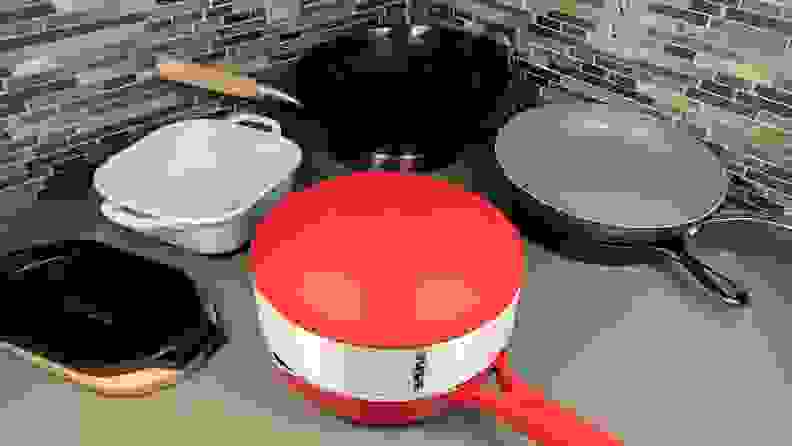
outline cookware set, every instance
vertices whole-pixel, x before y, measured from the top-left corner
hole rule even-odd
[[[514,79],[510,46],[495,39],[440,27],[403,25],[359,30],[313,48],[296,64],[300,99],[215,66],[163,61],[155,75],[241,97],[273,97],[296,105],[327,128],[327,144],[335,159],[350,171],[296,192],[294,174],[304,160],[301,145],[283,136],[278,120],[251,114],[181,122],[158,129],[112,157],[94,173],[94,186],[104,198],[100,212],[112,222],[202,254],[233,253],[251,239],[252,279],[262,333],[272,355],[275,373],[284,377],[290,388],[339,416],[364,424],[405,424],[458,407],[482,409],[545,445],[617,445],[622,441],[546,398],[515,375],[508,365],[508,349],[520,299],[534,299],[523,277],[523,236],[530,237],[531,225],[551,226],[568,245],[584,246],[592,251],[645,249],[673,259],[730,306],[749,304],[749,289],[699,260],[694,250],[698,230],[742,220],[784,231],[792,228],[767,217],[743,212],[731,216],[721,209],[730,181],[718,156],[692,137],[637,114],[615,112],[600,104],[550,105],[514,114],[491,128],[483,124],[501,96],[508,95]],[[38,246],[8,254],[0,265],[1,281],[34,289],[34,295],[55,297],[56,318],[37,320],[34,299],[15,300],[0,333],[4,346],[28,358],[40,358],[67,378],[111,395],[130,395],[175,382],[225,342],[222,329],[189,277],[171,268],[96,242],[74,240]],[[507,214],[482,196],[421,174],[450,166],[464,145],[493,137],[499,175],[517,199]],[[130,276],[168,284],[168,299],[156,298],[157,311],[146,311],[148,289]],[[492,370],[503,394],[499,395],[483,386]],[[85,341],[101,337],[107,345]]]

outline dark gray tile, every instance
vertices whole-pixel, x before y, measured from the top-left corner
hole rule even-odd
[[[535,24],[527,24],[523,29],[527,32],[545,38],[556,40],[566,45],[575,45],[581,42],[581,40],[573,37],[565,33],[554,31],[554,30],[539,26]]]
[[[427,9],[427,15],[431,17],[443,19],[451,19],[453,14],[452,8],[446,4],[431,4]]]
[[[566,33],[582,40],[588,39],[588,31],[582,28],[569,24],[564,24],[561,31]]]
[[[28,20],[24,21],[5,23],[0,23],[0,37],[5,38],[12,36],[36,33],[43,31],[43,26],[41,20]]]
[[[256,18],[255,14],[250,11],[245,10],[243,11],[233,11],[229,14],[224,15],[223,22],[224,25],[231,25],[248,20]]]
[[[21,91],[39,84],[56,81],[64,78],[65,70],[61,69],[57,69],[45,72],[29,75],[8,77],[5,82],[5,88],[9,93],[14,94]]]
[[[394,2],[391,0],[363,0],[355,3],[355,11],[363,11],[380,7]]]
[[[255,31],[251,32],[238,34],[223,39],[217,40],[214,43],[215,47],[219,48],[224,47],[234,46],[242,44],[260,39],[265,36],[265,33],[261,31]]]
[[[613,83],[617,85],[621,86],[629,90],[635,90],[637,85],[636,80],[616,73],[610,73],[608,80]]]
[[[549,67],[563,74],[569,75],[580,71],[581,63],[578,62],[570,58],[560,55],[553,55],[550,59]]]
[[[32,109],[41,108],[50,105],[64,105],[99,94],[101,90],[94,86],[82,86],[61,91],[32,98],[27,101],[27,105]]]
[[[488,22],[490,23],[484,23],[485,31],[489,36],[499,40],[503,37],[506,37],[509,41],[511,45],[516,46],[519,30],[517,27],[511,25],[498,23]]]
[[[561,22],[551,18],[539,15],[536,18],[536,24],[547,27],[556,30],[561,31]]]
[[[33,111],[20,114],[19,117],[24,124],[28,124],[42,121],[48,119],[58,112],[56,107],[48,107],[48,108],[33,110]]]
[[[46,29],[49,30],[68,27],[88,23],[92,21],[96,21],[96,11],[72,11],[74,12],[63,13],[50,15],[41,19]]]
[[[604,0],[577,0],[581,3],[585,4],[590,5],[595,8],[600,9],[604,8]]]
[[[75,126],[73,125],[64,128],[54,129],[42,129],[42,132],[39,137],[39,142],[43,145],[62,146],[66,144],[70,136],[75,133]]]
[[[769,175],[767,173],[753,169],[750,169],[746,177],[751,180],[767,186],[786,194],[792,194],[792,184],[778,177]],[[784,172],[785,177],[789,177],[789,172]],[[780,167],[776,169],[783,170]]]
[[[549,17],[559,21],[571,24],[576,26],[590,31],[595,31],[596,25],[590,20],[574,16],[569,16],[564,14],[557,10],[553,10],[548,12]]]
[[[751,118],[755,116],[758,111],[754,106],[748,105],[742,103],[738,101],[729,101],[721,105],[725,110]]]
[[[629,62],[620,60],[614,57],[601,54],[596,55],[596,63],[610,70],[619,72],[625,75],[632,75],[635,71],[635,67]]]
[[[767,163],[762,167],[762,171],[769,176],[783,180],[786,182],[792,183],[792,173],[789,169],[785,169],[776,165],[773,163]]]
[[[518,58],[518,69],[527,73],[548,83],[558,83],[561,79],[560,75],[544,67],[528,63],[528,62],[522,59]]]
[[[5,117],[25,112],[25,99],[20,97],[14,96],[4,95],[0,95],[0,119]]]
[[[233,11],[232,6],[229,4],[218,7],[207,9],[207,18],[211,19],[214,18],[220,18],[221,22],[224,16],[232,13]]]
[[[641,60],[636,62],[636,64],[645,70],[651,77],[656,76],[678,83],[680,86],[692,84],[696,82],[696,78],[689,74],[683,73],[664,66],[656,65],[648,61]]]
[[[39,84],[16,93],[7,97],[7,100],[12,102],[21,101],[23,105],[27,101],[35,97],[45,95],[70,88],[73,88],[77,86],[76,79],[72,78],[70,79],[60,80],[47,83]]]
[[[699,86],[702,89],[716,94],[727,98],[731,98],[734,93],[731,87],[727,85],[720,84],[707,80],[703,80]]]
[[[663,48],[664,52],[671,55],[684,59],[691,61],[693,61],[695,57],[696,53],[695,51],[685,47],[670,44],[666,44]]]
[[[728,99],[718,96],[706,91],[696,88],[689,88],[686,92],[686,96],[692,99],[714,106],[724,108],[729,103]]]
[[[0,40],[0,51],[8,51],[29,46],[49,43],[68,38],[86,34],[112,27],[130,24],[138,23],[146,19],[147,13],[134,13],[126,16],[113,19],[108,19],[93,23],[80,25],[63,29],[50,30],[37,34]]]
[[[599,53],[595,49],[588,45],[582,44],[570,48],[570,55],[587,63],[592,64],[597,64],[596,55]]]
[[[778,84],[775,87],[780,88],[787,91],[792,91],[792,80],[786,79],[782,79],[778,81],[777,80]]]
[[[192,5],[188,5],[183,2],[177,2],[177,3],[161,5],[155,8],[150,11],[150,18],[153,20],[170,18],[176,16],[180,16],[201,10]]]
[[[607,76],[606,70],[602,68],[595,65],[583,63],[580,67],[581,71],[586,72],[584,73],[590,74],[597,77],[604,78]]]
[[[742,4],[740,5],[742,9],[747,9],[752,10],[762,15],[769,16],[782,16],[782,9],[780,6],[776,5],[760,0],[743,0]]]
[[[710,0],[713,2],[711,3],[722,4],[726,6],[730,6],[734,7],[738,6],[739,2],[739,0]]]
[[[50,2],[45,2],[41,2],[33,3],[29,6],[11,11],[0,11],[0,23],[8,23],[45,16],[50,14],[54,14],[57,10]]]
[[[718,73],[715,78],[715,81],[722,84],[727,85],[731,88],[737,90],[741,89],[743,90],[752,88],[752,84],[751,81],[744,80],[731,75],[722,73]]]
[[[708,129],[700,127],[692,123],[688,122],[685,124],[685,128],[689,134],[697,138],[701,139],[706,138],[708,134]]]
[[[149,32],[153,33],[162,31],[168,29],[173,23],[172,18],[161,18],[163,19],[147,20],[144,29]]]
[[[22,138],[3,141],[0,145],[0,164],[7,164],[15,162],[25,162],[29,155],[22,152],[36,144],[38,138],[34,135],[29,135]]]
[[[736,102],[737,102],[751,108],[757,112],[761,109],[761,102],[759,97],[753,94],[746,92],[741,91],[737,91],[735,97]]]
[[[771,101],[766,100],[760,97],[759,100],[760,108],[780,116],[784,118],[792,118],[792,107],[791,107]]]
[[[727,8],[726,13],[726,18],[732,20],[738,21],[752,26],[769,29],[776,30],[785,34],[792,35],[792,23],[765,16],[748,11],[734,8]]]
[[[201,20],[202,15],[201,11],[190,11],[190,12],[172,17],[171,23],[174,29],[180,29],[177,27],[184,25],[190,25],[200,20]]]
[[[711,3],[706,0],[691,0],[689,9],[698,12],[714,16],[720,16],[723,6],[716,3]]]
[[[709,20],[709,16],[707,15],[688,10],[679,9],[671,6],[658,3],[650,3],[647,9],[651,12],[683,20],[691,24],[698,26],[705,26]]]
[[[778,102],[782,103],[788,106],[792,107],[792,94],[783,92],[776,89],[763,86],[759,85],[755,90],[757,94],[765,98]]]
[[[215,63],[221,63],[225,60],[226,54],[225,49],[221,49],[203,54],[195,58],[195,63],[204,63],[208,64]]]

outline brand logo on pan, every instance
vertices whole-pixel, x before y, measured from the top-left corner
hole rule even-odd
[[[426,365],[427,357],[426,352],[419,352],[416,354],[415,363],[412,373],[413,392],[421,392],[424,387],[424,380]]]

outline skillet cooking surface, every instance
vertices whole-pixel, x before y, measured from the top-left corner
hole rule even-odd
[[[97,242],[74,240],[38,246],[8,254],[0,265],[0,280],[12,293],[7,292],[0,333],[0,338],[22,349],[70,367],[96,367],[146,359],[177,342],[183,348],[191,349],[189,344],[200,342],[196,332],[205,330],[207,318],[197,290],[189,277],[169,267]]]
[[[694,138],[634,112],[616,112],[601,104],[552,104],[542,108],[527,111],[515,117],[500,131],[496,147],[498,161],[510,181],[542,202],[580,219],[617,227],[650,229],[681,226],[695,221],[710,213],[720,202],[728,185],[728,179],[717,156]]]

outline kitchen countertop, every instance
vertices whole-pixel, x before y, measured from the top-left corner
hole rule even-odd
[[[757,438],[788,439],[787,414],[792,391],[787,374],[792,371],[792,327],[785,316],[792,315],[792,306],[783,303],[785,290],[764,289],[752,309],[723,311],[717,298],[706,294],[671,265],[612,267],[570,261],[527,241],[526,291],[521,302],[511,350],[515,368],[531,383],[543,385],[552,398],[573,402],[582,415],[604,418],[610,431],[619,432],[630,446],[689,444],[717,444],[723,446],[755,444]],[[58,444],[71,445],[173,444],[242,444],[252,439],[268,444],[323,445],[344,444],[399,445],[526,445],[522,435],[500,429],[492,418],[465,411],[409,427],[381,429],[353,426],[337,419],[313,413],[270,378],[270,361],[264,341],[258,335],[255,303],[243,265],[243,254],[210,258],[188,253],[115,226],[99,216],[97,195],[92,193],[81,199],[40,201],[34,208],[21,211],[0,237],[0,245],[7,251],[33,242],[75,237],[92,238],[182,268],[206,290],[227,323],[230,342],[192,379],[147,400],[104,400],[70,385],[52,382],[46,373],[9,354],[0,357],[0,433],[18,444]],[[475,175],[471,184],[482,184]],[[8,290],[4,297],[15,298]]]

